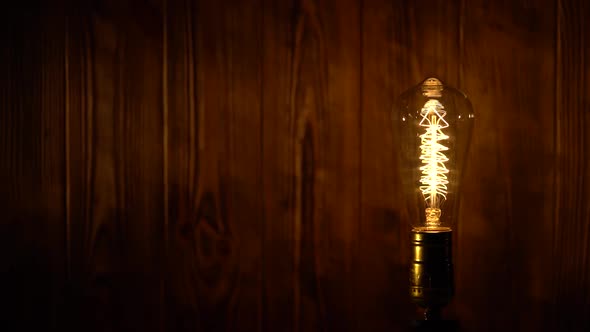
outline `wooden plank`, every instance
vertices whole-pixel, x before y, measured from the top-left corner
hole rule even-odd
[[[197,199],[196,193],[198,166],[200,154],[198,148],[198,123],[196,108],[197,99],[196,92],[196,68],[199,62],[195,55],[194,20],[195,10],[191,1],[165,1],[165,38],[164,51],[166,55],[164,65],[166,70],[165,83],[167,100],[165,105],[166,113],[165,123],[168,127],[167,144],[165,144],[167,169],[166,180],[168,184],[166,195],[168,201],[167,218],[168,250],[166,269],[166,301],[165,305],[166,319],[165,325],[169,331],[192,331],[199,330],[199,311],[197,305],[197,289],[194,281],[195,265],[194,248],[192,242],[195,238],[189,232],[195,219]]]
[[[96,278],[96,267],[92,269],[92,264],[96,264],[97,258],[102,259],[94,249],[94,255],[90,256],[88,240],[89,217],[92,213],[90,198],[90,167],[92,163],[90,144],[92,138],[91,123],[93,111],[92,102],[92,64],[91,41],[88,34],[90,27],[89,14],[78,7],[73,6],[67,14],[66,44],[65,50],[67,62],[66,73],[66,151],[67,165],[65,177],[67,194],[65,203],[67,212],[66,229],[68,236],[68,286],[67,290],[68,304],[67,308],[71,316],[66,326],[70,329],[77,329],[83,327],[92,331],[103,330],[112,323],[107,307],[112,305],[110,298],[111,293],[106,283],[101,285],[98,281],[105,282],[111,278]],[[83,322],[87,322],[92,327],[82,326]]]
[[[466,177],[462,215],[466,219],[461,225],[457,264],[457,311],[466,330],[493,331],[510,327],[516,330],[543,330],[546,322],[540,318],[549,314],[551,278],[547,272],[552,270],[551,253],[554,193],[551,189],[554,175],[554,84],[554,41],[550,38],[555,30],[555,17],[552,5],[522,1],[500,2],[466,1],[462,14],[462,35],[463,82],[475,108],[476,116],[470,163]]]
[[[227,132],[229,138],[227,188],[228,193],[227,218],[231,221],[228,226],[232,236],[235,240],[235,246],[230,246],[229,250],[235,250],[238,270],[237,283],[232,301],[234,306],[229,328],[233,331],[262,331],[261,313],[262,273],[263,218],[262,163],[262,97],[263,93],[262,86],[262,4],[262,0],[234,0],[229,3],[228,21],[229,57],[231,88],[229,95],[231,101]]]
[[[45,280],[40,280],[39,284],[48,287],[49,292],[47,313],[51,329],[55,329],[68,319],[65,310],[65,300],[63,291],[66,284],[66,266],[67,262],[66,251],[65,216],[66,216],[65,203],[66,194],[64,176],[66,160],[65,153],[65,69],[64,65],[65,49],[65,18],[62,1],[56,1],[53,6],[43,4],[40,14],[42,28],[40,29],[41,41],[39,56],[41,79],[40,107],[38,111],[41,119],[41,126],[38,139],[40,143],[40,164],[41,170],[38,189],[40,193],[40,205],[39,217],[44,219],[44,229],[32,230],[30,234],[42,234],[43,238],[39,241],[42,245],[46,256],[46,262],[41,264],[48,264],[48,275],[44,276]],[[40,295],[33,293],[33,300]],[[43,278],[42,274],[36,278]]]
[[[173,69],[168,78],[171,94],[169,111],[170,135],[169,173],[171,204],[169,211],[171,242],[171,255],[179,260],[170,266],[172,306],[182,308],[177,314],[182,322],[168,322],[177,328],[192,329],[198,327],[206,331],[233,330],[238,331],[255,331],[261,328],[260,307],[262,240],[261,155],[261,103],[260,5],[257,1],[234,1],[227,3],[170,4],[169,18],[182,18],[176,22],[170,20],[170,58],[168,63]]]
[[[262,98],[263,162],[264,221],[263,244],[263,287],[262,302],[263,330],[282,332],[298,330],[298,318],[295,314],[295,303],[296,291],[294,287],[297,277],[294,268],[296,210],[300,209],[298,189],[302,182],[300,173],[301,159],[296,165],[296,151],[300,151],[301,141],[296,117],[301,112],[295,108],[293,89],[297,84],[298,66],[294,60],[299,57],[295,52],[296,29],[297,23],[293,18],[296,6],[295,1],[264,0],[263,11],[264,28],[263,33],[263,94]],[[308,281],[313,282],[312,276]]]
[[[403,79],[399,87],[404,90],[394,92],[399,94],[420,82],[424,79],[432,76],[437,77],[445,83],[455,87],[460,87],[459,78],[461,55],[459,50],[460,28],[460,0],[447,1],[437,0],[435,1],[417,1],[393,3],[393,14],[396,20],[392,22],[393,42],[392,46],[394,54],[400,54],[396,60],[394,69],[396,80]]]
[[[79,321],[72,324],[92,330],[125,329],[159,330],[163,320],[160,309],[161,295],[161,272],[163,240],[163,222],[161,59],[161,10],[157,5],[145,3],[138,7],[128,4],[99,2],[79,5],[70,17],[69,59],[74,59],[69,68],[69,156],[71,173],[69,177],[71,234],[73,307],[79,309]],[[135,20],[126,16],[133,11]]]
[[[407,25],[407,9],[390,1],[372,0],[363,2],[362,13],[362,101],[361,134],[361,205],[360,210],[358,284],[360,288],[357,294],[359,303],[357,315],[362,319],[364,329],[372,331],[386,331],[401,330],[408,325],[414,306],[409,302],[408,291],[408,283],[409,221],[401,216],[403,206],[396,179],[398,170],[393,158],[396,145],[393,140],[391,113],[396,97],[406,89],[419,82],[420,77],[413,78],[410,63],[415,64],[417,60],[407,57],[414,53],[407,48],[413,32]]]
[[[5,326],[18,326],[22,329],[35,330],[56,329],[63,317],[63,293],[66,265],[64,223],[65,218],[63,172],[65,163],[64,142],[64,89],[63,16],[59,9],[44,6],[38,3],[26,2],[3,10],[1,33],[3,44],[0,59],[3,76],[0,86],[1,111],[0,120],[0,177],[2,185],[0,191],[0,207],[2,211],[0,244],[2,265],[0,272],[4,281],[1,290],[3,297],[0,319]]]
[[[232,221],[228,218],[228,189],[227,184],[229,169],[229,124],[231,101],[230,91],[231,87],[229,60],[229,48],[231,44],[227,37],[227,13],[223,4],[211,2],[199,2],[196,7],[194,33],[196,40],[196,56],[198,64],[196,68],[196,86],[198,133],[198,167],[195,171],[196,185],[192,203],[196,208],[195,213],[189,216],[184,232],[187,236],[194,256],[192,270],[188,276],[190,285],[194,288],[200,329],[206,331],[228,330],[234,307],[232,300],[236,286],[237,258],[236,235],[228,226]]]
[[[119,102],[118,122],[115,126],[115,141],[118,145],[116,158],[117,193],[124,208],[119,218],[125,261],[123,267],[123,285],[129,292],[123,302],[127,310],[127,329],[140,329],[146,331],[162,331],[163,319],[160,303],[162,299],[162,271],[164,243],[163,174],[162,77],[162,19],[160,2],[141,1],[133,3],[121,13],[125,28],[125,33],[120,40],[122,62],[120,87],[115,96],[115,100]],[[129,19],[133,15],[137,15],[136,19]]]
[[[360,3],[356,1],[303,1],[295,5],[292,73],[290,89],[292,113],[291,135],[298,143],[294,146],[295,188],[295,203],[293,232],[294,280],[294,330],[316,331],[326,329],[345,330],[357,327],[353,286],[359,216],[359,162],[360,54],[360,37],[359,33]]]
[[[590,148],[590,132],[587,128],[590,124],[590,116],[588,112],[590,90],[588,83],[590,76],[590,24],[586,22],[590,12],[590,5],[585,1],[573,1],[559,0],[557,4],[557,31],[556,84],[555,145],[557,174],[555,180],[555,212],[552,254],[554,265],[554,288],[551,295],[552,307],[552,316],[557,324],[553,328],[557,330],[582,331],[590,330],[590,318],[587,314],[590,310],[590,246],[590,209],[587,203],[590,198],[590,162],[586,159]]]

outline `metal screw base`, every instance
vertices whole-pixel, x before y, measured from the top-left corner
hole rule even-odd
[[[412,251],[410,277],[410,295],[413,302],[425,309],[424,321],[441,321],[441,308],[448,304],[453,296],[454,292],[453,273],[452,254],[451,250],[452,244],[452,230],[437,231],[419,230],[411,232],[411,241]]]

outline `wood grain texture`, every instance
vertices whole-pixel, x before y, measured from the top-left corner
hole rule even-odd
[[[359,3],[351,2],[338,7],[335,3],[308,1],[297,2],[265,1],[264,6],[264,85],[263,124],[265,177],[264,184],[266,220],[264,277],[265,283],[264,296],[265,330],[280,331],[320,330],[350,328],[355,322],[351,313],[353,309],[353,289],[346,284],[352,284],[355,277],[353,270],[357,223],[359,148],[358,124],[359,86],[360,37],[358,31],[350,30],[349,22],[358,22],[360,12]],[[345,183],[336,180],[344,177],[348,179]],[[342,90],[347,98],[339,98]],[[350,320],[334,319],[349,316]],[[336,209],[335,204],[345,204]]]
[[[170,2],[167,17],[171,28],[169,32],[168,81],[170,94],[169,113],[170,132],[169,154],[170,207],[169,211],[170,229],[169,299],[174,309],[168,322],[173,330],[192,330],[196,328],[206,331],[256,331],[260,329],[262,244],[261,123],[261,44],[260,3],[256,1],[242,2],[234,1],[223,3],[203,2],[198,4]]]
[[[580,0],[509,1],[263,0],[198,1],[182,0],[104,0],[63,3],[32,0],[0,14],[0,71],[0,209],[0,261],[3,321],[33,330],[121,331],[402,331],[418,313],[407,297],[408,224],[399,190],[390,110],[398,95],[431,74],[469,94],[477,116],[455,242],[457,294],[444,315],[459,320],[464,331],[587,331],[590,327],[589,185],[590,165],[585,157],[590,145],[588,103],[589,5]]]
[[[294,60],[299,57],[295,52],[296,29],[297,21],[293,19],[297,3],[293,1],[264,0],[263,5],[262,70],[263,93],[262,98],[262,135],[263,192],[264,214],[262,274],[263,278],[262,299],[263,331],[271,331],[284,332],[297,330],[297,324],[295,295],[298,290],[293,286],[299,277],[295,272],[295,263],[294,254],[296,250],[295,234],[296,212],[301,209],[300,196],[302,181],[300,168],[302,160],[296,161],[296,151],[301,151],[301,133],[297,121],[299,112],[295,107],[295,96],[293,92],[297,83],[298,67]],[[313,286],[313,276],[310,282]]]
[[[463,83],[476,109],[476,119],[471,157],[471,166],[467,175],[457,260],[457,309],[467,330],[494,331],[509,326],[517,330],[527,329],[540,330],[547,324],[546,320],[531,317],[547,317],[551,310],[550,301],[551,278],[545,272],[552,269],[551,251],[553,219],[554,133],[555,76],[554,69],[555,43],[550,37],[555,30],[555,16],[551,7],[524,1],[499,2],[492,4],[486,1],[469,1],[464,3],[463,49]],[[487,319],[480,315],[485,311],[495,313]],[[499,307],[494,303],[507,303]]]
[[[4,213],[0,223],[2,228],[0,239],[2,288],[2,303],[0,319],[6,327],[16,326],[20,329],[34,330],[38,329],[55,330],[64,318],[64,295],[66,263],[65,254],[64,210],[65,194],[64,169],[65,164],[64,135],[64,36],[63,11],[34,1],[26,1],[3,11],[1,32],[3,44],[0,61],[2,65],[0,132],[0,177],[2,185],[0,191],[0,208]]]
[[[550,299],[553,303],[555,330],[584,331],[590,329],[590,318],[585,313],[590,311],[590,280],[589,263],[590,209],[587,204],[590,194],[590,164],[587,157],[590,147],[590,133],[587,128],[590,123],[589,107],[590,103],[590,90],[587,84],[590,74],[590,24],[586,21],[590,11],[590,5],[584,1],[558,1],[556,16],[557,23],[556,96],[555,133],[556,168],[555,187],[555,200],[552,257],[554,263],[553,282],[554,287]],[[567,307],[576,307],[573,311],[562,309]]]
[[[357,314],[362,318],[362,327],[368,331],[388,331],[400,330],[407,325],[406,318],[411,314],[413,307],[409,301],[407,284],[408,276],[407,260],[408,254],[408,234],[409,228],[401,217],[400,197],[397,193],[396,166],[394,160],[395,143],[392,136],[391,111],[394,104],[395,91],[402,91],[410,85],[397,85],[410,79],[410,67],[400,65],[411,52],[404,49],[403,40],[408,38],[404,26],[407,16],[391,1],[363,1],[361,22],[362,42],[362,78],[361,149],[360,153],[361,167],[360,179],[361,183],[359,239],[359,249],[357,307]],[[370,283],[373,287],[364,287]]]
[[[165,148],[167,152],[167,173],[165,177],[168,186],[166,196],[168,202],[167,247],[165,299],[166,328],[176,331],[198,331],[199,312],[196,301],[197,289],[192,277],[194,272],[194,252],[189,234],[184,229],[190,230],[191,223],[195,222],[197,209],[196,193],[199,152],[197,139],[199,119],[196,110],[197,98],[195,98],[197,77],[195,68],[200,62],[196,59],[194,33],[194,18],[195,10],[190,1],[166,1],[164,17],[166,31],[164,47],[166,80],[164,84],[167,91],[165,123],[169,131]]]
[[[356,328],[354,289],[359,215],[360,127],[360,36],[358,28],[360,15],[360,3],[356,1],[303,1],[296,6],[292,88],[295,113],[295,136],[300,142],[295,148],[296,175],[301,182],[296,191],[296,205],[294,227],[295,320],[294,325],[296,331],[343,330]]]
[[[70,29],[68,57],[75,59],[69,69],[69,122],[71,174],[69,211],[71,224],[72,280],[73,293],[78,297],[72,300],[81,311],[79,324],[95,330],[160,330],[163,319],[159,306],[161,294],[162,237],[163,203],[162,167],[161,28],[160,8],[154,3],[141,3],[141,10],[130,4],[106,2],[79,5],[70,17],[70,23],[79,29]],[[138,13],[135,19],[125,19],[132,11]]]
[[[460,12],[460,1],[456,0],[449,1],[438,0],[434,1],[416,1],[400,2],[394,5],[393,11],[398,17],[397,22],[404,22],[393,26],[397,44],[402,50],[402,54],[396,65],[403,72],[408,70],[403,68],[410,65],[410,82],[401,82],[404,87],[402,91],[395,91],[396,95],[401,93],[429,76],[435,76],[452,86],[460,87],[459,74],[461,57],[460,48],[460,26],[463,18]],[[454,84],[450,82],[458,82]]]

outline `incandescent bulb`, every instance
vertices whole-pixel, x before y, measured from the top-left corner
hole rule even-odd
[[[429,78],[400,96],[398,104],[393,113],[394,130],[401,172],[403,196],[407,201],[405,205],[409,218],[414,230],[431,231],[450,231],[455,223],[459,191],[474,119],[474,114],[470,102],[462,92],[445,85],[437,78]]]
[[[412,261],[410,269],[410,292],[413,302],[426,309],[425,316],[427,320],[439,318],[440,308],[449,302],[454,292],[451,246],[452,230],[456,221],[461,183],[463,176],[474,119],[474,114],[470,102],[463,93],[442,83],[439,79],[429,78],[401,95],[398,103],[393,111],[394,135],[401,176],[401,188],[405,204],[404,215],[412,226],[411,240],[412,248]]]

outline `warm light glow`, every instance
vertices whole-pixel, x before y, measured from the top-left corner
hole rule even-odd
[[[447,176],[449,172],[444,163],[449,160],[443,152],[449,149],[439,142],[450,138],[441,131],[449,126],[443,117],[447,114],[442,104],[437,99],[430,99],[425,104],[421,111],[422,120],[419,125],[425,128],[425,132],[420,136],[421,148],[420,160],[423,162],[420,168],[422,175],[420,179],[421,186],[419,187],[427,203],[426,214],[426,222],[427,226],[439,226],[441,212],[440,205],[446,198],[448,181]]]

